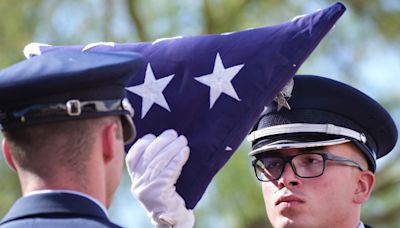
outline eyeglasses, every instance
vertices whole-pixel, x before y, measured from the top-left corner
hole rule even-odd
[[[257,179],[264,182],[273,181],[279,179],[284,171],[286,163],[290,163],[295,175],[301,178],[313,178],[321,176],[324,172],[326,165],[326,161],[331,161],[340,164],[350,166],[357,168],[362,172],[363,170],[360,165],[356,162],[342,157],[327,153],[304,153],[286,157],[278,156],[268,156],[256,158],[252,162]]]

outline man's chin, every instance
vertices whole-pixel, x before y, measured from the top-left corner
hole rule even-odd
[[[272,219],[270,218],[271,223],[273,221],[273,225],[275,228],[279,228],[283,227],[286,228],[297,227],[295,228],[305,227],[309,228],[311,226],[306,224],[308,219],[305,217],[309,216],[304,212],[296,208],[286,207],[279,211],[279,212],[276,218]]]
[[[273,227],[278,228],[310,228],[310,226],[304,223],[304,221],[298,219],[294,219],[286,217],[281,217],[274,224],[273,222]]]

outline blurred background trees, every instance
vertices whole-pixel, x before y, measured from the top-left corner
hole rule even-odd
[[[2,68],[24,58],[22,52],[24,46],[31,42],[49,43],[54,45],[83,44],[101,41],[128,42],[150,41],[160,38],[180,35],[184,36],[235,31],[255,27],[272,25],[284,22],[298,15],[312,12],[330,5],[334,1],[278,0],[185,0],[176,1],[154,0],[40,0],[24,1],[2,0],[0,4],[0,67]],[[353,85],[379,101],[388,109],[400,128],[400,0],[349,0],[343,2],[349,9],[298,72],[305,74],[309,73],[334,78]],[[260,187],[254,176],[247,153],[250,147],[245,141],[240,149],[217,175],[196,209],[196,227],[247,227],[252,228],[269,226],[265,213]],[[378,162],[377,183],[371,199],[364,207],[362,217],[363,221],[376,227],[400,227],[400,151],[399,145],[392,154]],[[129,179],[125,175],[109,214],[116,222],[128,227],[151,227],[141,207],[129,193]],[[20,196],[20,192],[16,176],[8,167],[0,155],[0,218],[4,215],[14,200]]]

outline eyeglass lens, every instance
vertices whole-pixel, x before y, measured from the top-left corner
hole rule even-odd
[[[258,179],[262,181],[272,181],[280,178],[284,170],[286,163],[290,163],[292,168],[296,175],[300,177],[307,178],[316,177],[322,175],[324,168],[324,157],[320,154],[316,154],[311,153],[307,154],[300,154],[290,157],[267,157],[261,158],[256,160],[254,169],[255,167],[256,174]]]

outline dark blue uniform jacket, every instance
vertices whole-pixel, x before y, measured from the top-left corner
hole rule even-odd
[[[120,227],[109,220],[106,214],[98,204],[91,200],[83,196],[69,193],[47,193],[43,194],[36,194],[20,198],[14,204],[4,218],[0,221],[0,228],[41,227],[63,228],[68,227]]]

